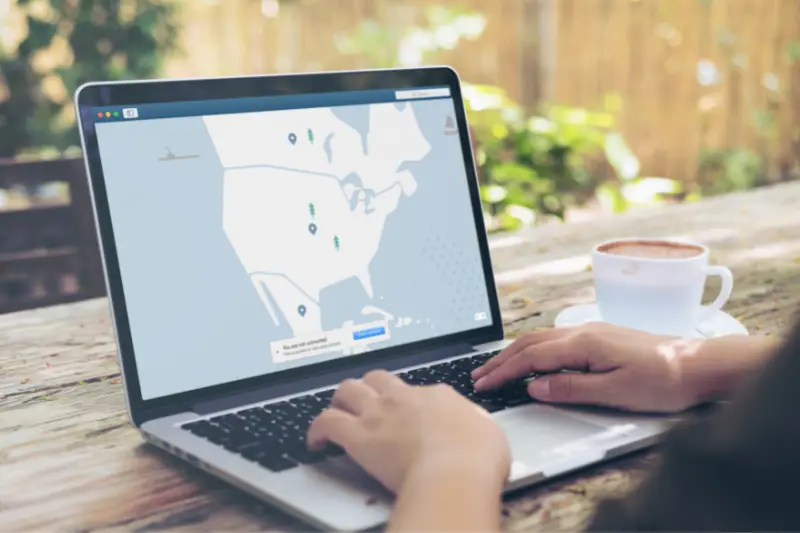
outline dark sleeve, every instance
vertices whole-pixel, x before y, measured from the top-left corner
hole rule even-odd
[[[662,446],[662,460],[656,470],[628,498],[601,503],[591,526],[590,531],[700,530],[709,531],[800,531],[800,375],[800,323],[789,339],[765,367],[733,401],[707,417],[676,427],[666,438]]]

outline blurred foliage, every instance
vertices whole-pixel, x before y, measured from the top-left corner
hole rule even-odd
[[[607,94],[602,112],[560,105],[543,106],[542,113],[529,116],[498,87],[466,85],[464,91],[470,121],[477,139],[476,158],[481,178],[481,195],[489,214],[490,230],[509,230],[551,218],[563,220],[568,208],[582,205],[594,199],[609,211],[619,212],[638,205],[651,205],[682,194],[683,188],[679,182],[664,178],[641,177],[639,160],[617,130],[617,115],[623,106],[618,94]]]
[[[464,93],[469,119],[477,140],[476,158],[482,183],[482,197],[490,213],[502,229],[510,229],[536,220],[537,216],[553,216],[563,219],[567,206],[583,203],[592,196],[597,184],[588,168],[592,158],[602,156],[606,133],[614,124],[614,117],[607,113],[593,113],[563,106],[547,107],[540,116],[528,117],[518,105],[509,98],[503,89],[491,86],[465,85]]]
[[[486,24],[485,18],[479,13],[456,6],[447,7],[436,5],[428,5],[423,8],[423,24],[399,28],[392,26],[387,27],[372,19],[364,20],[353,32],[336,34],[335,45],[341,53],[361,58],[365,66],[372,68],[412,67],[432,62],[439,52],[455,49],[463,40],[474,40],[482,34]]]
[[[138,79],[152,77],[160,71],[162,57],[175,48],[178,28],[175,19],[175,6],[171,1],[103,0],[17,0],[11,11],[20,16],[27,29],[26,35],[11,49],[0,48],[0,89],[9,96],[0,103],[0,157],[19,156],[30,150],[50,150],[57,154],[79,144],[72,101],[74,92],[81,84],[88,81]]]
[[[706,150],[702,152],[697,184],[701,193],[705,196],[709,196],[750,189],[761,184],[763,174],[764,162],[762,157],[754,151],[746,149],[737,149],[733,150]]]

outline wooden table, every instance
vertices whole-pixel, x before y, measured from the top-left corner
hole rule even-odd
[[[303,530],[308,528],[250,497],[147,446],[127,420],[107,303],[103,299],[0,316],[0,530],[204,530],[208,531]],[[493,255],[507,329],[511,335],[551,325],[556,313],[565,306],[593,300],[587,253],[593,243],[618,236],[689,236],[711,245],[715,262],[732,267],[737,284],[728,309],[756,334],[774,334],[789,326],[800,297],[800,184],[790,184],[768,189],[581,224],[548,226],[493,240]],[[654,459],[655,453],[645,453],[597,467],[545,486],[528,490],[506,503],[506,527],[511,530],[576,531],[584,527],[598,498],[625,493]]]

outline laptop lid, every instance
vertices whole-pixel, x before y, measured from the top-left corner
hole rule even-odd
[[[479,344],[502,338],[502,328],[470,142],[458,77],[450,68],[419,69],[214,79],[88,84],[75,95],[129,407],[135,423],[174,412],[210,396],[264,387],[311,375],[459,343]]]

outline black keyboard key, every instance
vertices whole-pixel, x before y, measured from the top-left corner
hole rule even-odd
[[[477,405],[485,409],[488,413],[493,413],[501,411],[507,408],[507,407],[498,403],[490,401],[483,400],[479,400],[474,401]]]
[[[469,358],[460,360],[458,367],[463,370],[471,372],[473,370],[485,364],[489,359],[489,357],[476,356]]]
[[[327,459],[324,453],[309,450],[307,447],[298,447],[290,450],[287,454],[291,459],[303,464],[313,464]]]
[[[200,437],[206,438],[208,434],[219,430],[211,424],[205,420],[201,420],[195,422],[189,423],[182,426],[182,428],[187,430]]]
[[[406,379],[409,384],[417,386],[423,385],[429,383],[429,377],[427,373],[421,370],[412,370],[406,374]]]
[[[321,413],[301,411],[295,416],[295,422],[305,426],[307,428],[310,423]]]
[[[297,413],[297,417],[302,420],[312,420],[321,413],[322,409],[318,410],[314,410],[307,408],[303,407],[298,409]]]
[[[228,444],[231,440],[231,434],[211,424],[207,421],[204,420],[184,425],[183,428],[202,438],[206,439],[215,444],[222,446]]]
[[[406,383],[410,385],[414,385],[416,384],[414,381],[413,377],[410,373],[406,372],[404,372],[397,375]]]
[[[440,374],[429,368],[424,368],[410,371],[409,374],[411,375],[415,385],[428,385],[440,382],[436,381],[444,376]]]
[[[268,425],[274,425],[278,423],[275,417],[270,413],[261,408],[250,412],[245,415],[248,419],[253,422],[256,427]]]
[[[460,394],[466,396],[474,391],[474,387],[471,383],[467,384],[463,383],[457,383],[453,385],[454,390]]]
[[[512,407],[534,402],[527,391],[527,384],[524,380],[507,384],[499,389],[476,393],[476,400],[485,401],[489,401],[507,407]]]
[[[453,362],[448,362],[444,363],[433,365],[427,369],[437,373],[448,374],[453,371],[457,368]]]
[[[281,472],[296,467],[298,464],[287,457],[280,455],[267,454],[261,457],[257,460],[258,463],[269,470],[275,472]]]
[[[227,428],[221,427],[210,423],[206,420],[204,420],[202,425],[199,426],[192,432],[213,442],[215,442],[220,439],[229,437],[231,435],[231,431]]]
[[[291,404],[287,401],[280,402],[271,404],[265,406],[265,410],[271,414],[275,417],[283,419],[291,416],[297,411],[296,407]]]
[[[248,442],[240,442],[226,448],[249,459],[253,459],[256,455],[266,453],[265,443],[261,440],[253,440]]]
[[[319,399],[322,400],[328,404],[329,404],[332,398],[335,393],[335,390],[326,390],[328,391],[323,391],[315,394],[314,396]]]
[[[261,420],[275,424],[282,424],[282,421],[285,417],[285,413],[274,407],[275,404],[263,406],[263,414],[258,415]]]
[[[259,462],[261,459],[270,455],[276,455],[267,450],[262,446],[254,446],[243,449],[239,452],[245,459],[256,462]]]
[[[228,430],[235,433],[245,431],[249,424],[244,418],[239,417],[234,414],[227,414],[220,416],[211,418],[210,421],[221,428]]]
[[[318,410],[314,409],[304,406],[293,406],[291,413],[293,418],[298,419],[307,419],[314,416],[319,413],[322,409]]]
[[[270,442],[282,437],[284,433],[284,429],[277,429],[273,427],[265,427],[267,426],[258,428],[253,432],[259,440],[264,441],[268,441]]]
[[[280,410],[282,411],[273,412],[272,416],[278,425],[285,427],[292,425],[299,419],[299,414],[295,411],[288,411]]]
[[[228,443],[224,445],[225,448],[238,453],[242,453],[243,450],[255,448],[264,448],[266,439],[260,435],[252,433],[238,434]]]
[[[498,390],[497,396],[505,406],[513,406],[527,404],[533,401],[527,390],[527,382],[523,380],[510,383]]]
[[[314,396],[303,396],[305,397],[295,398],[289,401],[289,403],[295,406],[299,410],[303,412],[316,413],[321,412],[328,405]]]
[[[346,455],[346,451],[341,447],[333,443],[329,442],[322,451],[326,456],[334,457]]]
[[[204,437],[211,442],[220,446],[225,446],[232,442],[234,438],[232,434],[230,433],[219,430],[209,432],[209,434]]]

